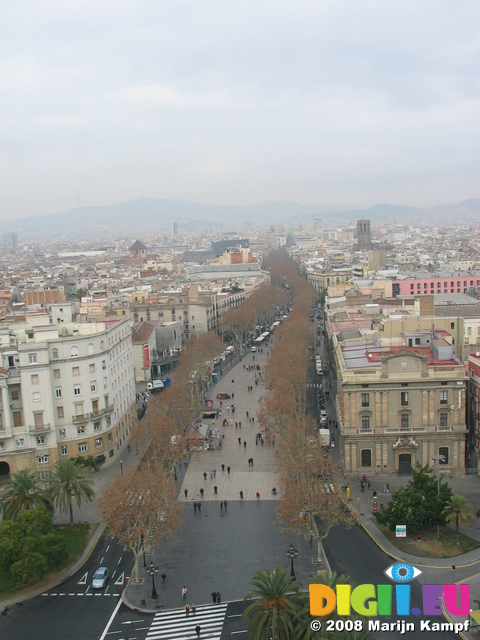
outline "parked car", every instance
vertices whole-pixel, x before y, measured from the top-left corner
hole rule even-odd
[[[110,575],[108,567],[99,567],[95,573],[92,580],[92,589],[101,589],[105,587],[108,581],[109,575]]]
[[[230,399],[231,396],[227,393],[218,393],[217,395],[217,399],[222,400],[226,399]]]
[[[254,344],[251,348],[251,352],[256,352],[256,347]]]

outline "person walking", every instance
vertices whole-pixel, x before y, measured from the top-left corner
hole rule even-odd
[[[200,493],[202,499],[204,495],[204,489],[202,488],[200,488]]]
[[[216,478],[216,469],[213,469],[213,478]]]
[[[212,591],[211,597],[212,596],[213,603],[216,603],[217,601],[217,593],[216,591]]]
[[[198,502],[198,510],[200,514],[201,511],[201,502]]]
[[[223,464],[221,465],[222,471],[223,473],[225,470],[225,464]]]
[[[167,577],[164,571],[161,575],[162,583],[163,584],[165,584],[166,577]]]
[[[190,609],[190,605],[187,603],[184,608],[185,609],[186,617],[189,617]]]
[[[241,437],[238,437],[238,443],[240,446],[242,442]]]
[[[257,500],[258,502],[260,498],[260,494],[257,490],[256,495]]]
[[[230,466],[227,466],[227,474],[230,475]]]
[[[245,442],[244,440],[243,444],[245,451],[247,447],[247,445],[246,440]]]
[[[200,638],[201,628],[201,627],[198,623],[195,628],[195,631],[198,638]]]
[[[239,495],[240,495],[240,499],[243,500],[244,498],[243,490],[240,490]]]
[[[218,488],[216,484],[214,487],[214,495],[217,495]]]
[[[185,488],[184,491],[184,495],[186,499],[188,495],[188,489]]]
[[[223,511],[223,501],[221,501],[220,504],[220,509],[222,513]]]
[[[217,601],[220,605],[221,601],[221,593],[219,590],[217,593]]]
[[[183,599],[186,600],[187,590],[188,589],[184,586],[183,586],[181,591]]]
[[[210,473],[210,479],[213,479],[213,470],[210,470],[209,475]]]
[[[205,482],[207,478],[207,473],[205,472],[203,472],[203,478]]]
[[[196,612],[196,606],[193,602],[192,604],[191,606],[191,610],[194,616],[195,616]]]
[[[228,502],[227,504],[227,500],[224,500],[224,505],[225,511],[226,513]]]

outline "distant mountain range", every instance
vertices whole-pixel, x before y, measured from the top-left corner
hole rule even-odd
[[[55,214],[4,221],[0,222],[0,233],[16,231],[23,238],[54,235],[58,238],[75,236],[83,238],[96,234],[99,238],[111,234],[113,229],[117,234],[139,235],[149,232],[170,234],[172,222],[176,222],[182,230],[188,228],[192,230],[203,228],[245,229],[254,227],[281,224],[289,228],[297,228],[301,225],[311,226],[314,217],[321,216],[325,227],[339,226],[350,220],[367,218],[375,225],[396,221],[400,223],[430,224],[434,222],[441,223],[478,223],[480,219],[480,199],[472,199],[452,204],[442,204],[426,208],[388,204],[376,204],[367,208],[359,208],[352,205],[306,205],[285,201],[269,201],[252,205],[214,205],[180,200],[143,198],[137,200],[104,206],[92,206],[73,209]]]

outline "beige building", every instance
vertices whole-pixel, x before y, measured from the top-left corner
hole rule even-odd
[[[0,439],[0,475],[26,468],[40,472],[42,476],[47,476],[55,460],[62,457],[91,456],[105,455],[107,464],[118,458],[136,419],[135,388],[130,322],[128,318],[94,323],[35,324],[27,317],[25,322],[0,326],[0,353],[2,366],[0,370],[1,412]]]
[[[465,442],[467,432],[465,422],[465,393],[466,377],[463,364],[455,357],[452,345],[434,333],[426,331],[415,335],[413,346],[383,347],[376,342],[355,339],[343,344],[336,335],[332,340],[337,393],[336,400],[337,420],[340,432],[346,476],[383,474],[410,474],[412,468],[417,464],[434,466],[433,455],[440,453],[445,457],[444,470],[457,475],[465,474]]]

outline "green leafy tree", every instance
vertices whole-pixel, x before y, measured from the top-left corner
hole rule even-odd
[[[440,496],[438,493],[437,480],[427,465],[423,467],[417,463],[416,469],[412,469],[412,478],[406,486],[394,492],[387,508],[377,514],[377,518],[380,523],[386,525],[393,531],[397,524],[405,524],[411,533],[415,533],[429,529],[439,524],[445,524],[445,516],[442,511],[452,496],[452,492],[448,484],[441,482],[440,487]]]
[[[448,523],[455,523],[456,537],[456,544],[459,545],[459,526],[463,525],[473,518],[474,513],[473,506],[469,504],[464,496],[458,495],[453,495],[444,507],[442,513]]]
[[[40,552],[32,552],[25,555],[11,565],[10,574],[17,585],[21,585],[26,584],[40,578],[48,572],[48,561]]]
[[[291,640],[294,628],[294,621],[296,608],[295,604],[299,589],[298,585],[292,584],[289,572],[280,565],[273,571],[266,570],[258,571],[250,582],[253,588],[245,597],[244,601],[254,598],[253,602],[247,606],[242,615],[248,622],[248,629],[249,637],[253,640]]]
[[[41,487],[41,481],[38,475],[28,469],[23,469],[13,474],[7,486],[0,504],[0,508],[4,519],[14,519],[23,511],[31,509],[42,504],[51,510],[53,505],[51,497],[47,491]]]
[[[85,468],[78,465],[74,459],[60,459],[55,463],[49,484],[49,490],[53,498],[55,506],[59,508],[62,512],[69,512],[70,516],[70,524],[73,525],[73,500],[79,508],[83,502],[91,502],[95,495],[93,487],[94,483],[93,479],[88,476],[88,472]]]

